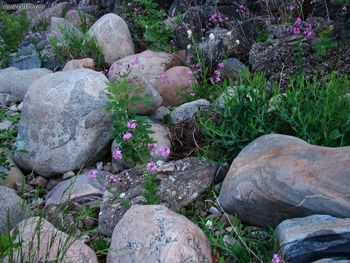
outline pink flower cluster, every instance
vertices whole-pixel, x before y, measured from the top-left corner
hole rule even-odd
[[[274,254],[272,258],[272,259],[271,263],[282,263],[282,261],[279,255],[278,254]]]
[[[160,147],[158,147],[156,143],[152,143],[148,145],[148,149],[150,150],[150,155],[153,157],[162,157],[166,158],[168,157],[170,153],[170,149],[169,147],[165,145]]]
[[[123,158],[122,153],[120,149],[121,148],[118,148],[114,150],[112,154],[113,159],[120,160]]]
[[[213,13],[209,19],[209,23],[208,21],[209,26],[216,25],[221,25],[225,23],[225,22],[229,20],[230,19],[226,16],[225,16],[219,12],[215,12],[214,15]]]
[[[235,11],[237,12],[235,13],[244,13],[248,11],[248,9],[245,5],[241,4],[239,5],[238,5]]]
[[[158,167],[156,163],[152,162],[149,162],[146,166],[147,171],[148,171],[152,173],[156,173],[158,171]]]
[[[218,64],[218,70],[217,68],[214,72],[214,76],[212,77],[210,77],[210,82],[213,84],[221,82],[221,74],[220,69],[224,67],[224,62],[223,64],[222,62]]]
[[[97,171],[95,170],[93,170],[89,172],[89,177],[94,180],[97,178]]]
[[[313,35],[312,25],[307,23],[303,23],[302,19],[299,17],[297,17],[294,23],[290,28],[292,34],[297,35],[301,35],[302,31],[304,35],[304,36],[308,38],[311,38]]]

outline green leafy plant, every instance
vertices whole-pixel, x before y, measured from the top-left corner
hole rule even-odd
[[[327,28],[320,32],[319,37],[319,41],[314,47],[316,54],[316,56],[320,59],[321,59],[325,56],[326,56],[329,50],[335,47],[335,46],[332,40],[333,30],[332,28]]]
[[[123,13],[125,13],[126,20],[129,22],[132,32],[136,39],[140,40],[141,36],[148,44],[148,48],[159,51],[171,51],[174,49],[170,43],[173,37],[173,32],[171,28],[165,22],[167,15],[165,11],[159,8],[158,4],[151,0],[136,0],[129,4],[124,4]]]
[[[147,172],[144,178],[145,182],[144,180],[143,189],[144,187],[143,197],[144,197],[146,201],[145,203],[148,204],[160,204],[161,200],[157,193],[158,187],[158,186],[155,182],[157,176],[158,175]]]
[[[125,77],[119,81],[117,85],[112,83],[108,83],[109,99],[107,108],[112,114],[112,137],[116,139],[123,154],[123,158],[126,162],[134,164],[145,163],[150,159],[148,145],[154,142],[149,135],[153,133],[150,129],[151,125],[146,116],[140,116],[136,114],[136,110],[134,106],[139,103],[150,104],[150,98],[139,92],[139,88],[129,84]],[[125,140],[125,133],[131,134],[132,138]],[[131,121],[135,121],[135,128],[131,128],[129,124]]]
[[[97,68],[102,69],[105,67],[104,56],[101,48],[98,44],[95,38],[87,33],[77,34],[75,30],[71,28],[65,27],[58,28],[62,35],[62,41],[55,36],[50,38],[50,44],[52,48],[52,51],[55,56],[60,64],[63,65],[68,61],[74,59],[91,58],[95,61]]]
[[[26,14],[23,12],[18,16],[11,15],[5,11],[0,11],[0,66],[7,66],[9,60],[8,53],[17,51],[19,45],[25,37],[27,33],[29,23]]]
[[[321,80],[321,86],[316,79],[311,80],[307,80],[302,76],[290,81],[288,90],[285,96],[280,96],[279,102],[275,104],[276,110],[276,132],[294,135],[307,141],[312,144],[334,147],[348,145],[350,144],[350,102],[349,98],[346,94],[349,88],[349,78],[340,78],[334,73],[329,76]]]
[[[214,107],[215,117],[209,116],[207,112],[197,119],[197,124],[201,130],[208,145],[203,153],[212,159],[221,162],[230,161],[235,156],[250,142],[260,136],[271,132],[272,128],[269,119],[269,103],[271,95],[267,90],[267,81],[264,76],[257,74],[251,75],[247,72],[241,76],[233,95],[227,91],[224,108],[218,106]]]

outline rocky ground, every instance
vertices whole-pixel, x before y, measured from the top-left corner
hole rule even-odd
[[[5,114],[0,126],[2,131],[12,130],[12,135],[3,132],[1,144],[12,136],[14,149],[5,152],[5,158],[11,165],[6,177],[0,177],[0,262],[157,262],[289,262],[293,263],[320,262],[350,262],[350,150],[349,146],[332,148],[313,145],[297,137],[279,134],[267,134],[252,141],[227,163],[215,162],[198,153],[206,147],[204,136],[196,125],[196,116],[203,112],[214,118],[211,111],[213,106],[225,107],[225,97],[234,94],[236,88],[230,87],[229,92],[215,98],[194,93],[198,84],[194,42],[204,55],[203,64],[218,65],[220,72],[207,79],[213,85],[223,78],[236,82],[242,69],[264,73],[268,79],[267,90],[275,80],[283,91],[289,78],[297,73],[301,64],[306,78],[327,75],[336,69],[339,77],[350,73],[350,7],[327,1],[302,1],[303,22],[293,25],[302,27],[302,34],[291,34],[291,29],[273,15],[290,7],[293,1],[270,1],[270,9],[266,11],[265,1],[194,1],[185,0],[156,1],[167,13],[166,21],[174,30],[173,51],[150,50],[150,42],[139,38],[134,29],[138,21],[129,21],[122,1],[85,0],[81,1],[46,1],[41,9],[27,11],[32,33],[42,24],[47,27],[34,38],[26,38],[11,56],[9,63],[0,70],[0,103]],[[144,164],[127,163],[116,155],[121,146],[119,141],[110,136],[114,118],[108,108],[110,82],[120,86],[126,73],[126,82],[136,86],[150,98],[150,103],[137,102],[131,106],[138,116],[145,116],[152,132],[151,137],[156,143],[171,150],[154,163],[157,176],[153,180],[159,202],[149,205],[143,191],[148,179]],[[64,44],[61,27],[69,28],[77,36],[86,34],[94,37],[102,52],[102,64],[91,57],[72,58],[62,65],[46,39],[54,35]],[[315,36],[330,26],[334,32],[331,43],[322,59],[311,45],[328,39],[308,37],[310,27]],[[83,31],[82,17],[91,22]],[[131,1],[127,7],[134,13],[137,9]],[[11,1],[0,1],[0,6],[15,4]],[[182,23],[174,23],[179,12]]]

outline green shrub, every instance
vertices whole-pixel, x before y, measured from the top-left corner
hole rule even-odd
[[[57,59],[59,63],[63,66],[67,61],[74,59],[91,58],[95,61],[97,68],[102,69],[105,67],[104,56],[101,48],[96,41],[94,37],[87,34],[78,34],[71,28],[66,27],[64,28],[59,28],[62,35],[62,40],[59,40],[56,36],[50,37],[50,42],[52,49],[53,53]]]
[[[151,0],[136,0],[131,3],[126,1],[122,3],[123,9],[122,11],[123,15],[130,26],[131,31],[133,38],[140,42],[146,41],[148,48],[157,51],[168,51],[168,52],[173,50],[171,43],[170,43],[173,37],[173,30],[165,22],[167,15],[165,11],[159,8],[158,4]]]
[[[207,113],[199,117],[197,122],[206,140],[208,146],[206,150],[206,155],[211,158],[217,161],[229,161],[235,156],[251,141],[260,136],[271,132],[272,130],[269,119],[269,102],[272,95],[266,90],[267,80],[262,75],[256,74],[252,76],[245,72],[240,79],[233,96],[227,96],[225,100],[225,108],[214,107],[215,118],[210,118]]]
[[[327,28],[320,32],[319,37],[319,41],[314,47],[316,54],[316,56],[320,59],[322,59],[327,54],[330,49],[335,47],[335,46],[332,40],[333,31],[331,28]]]
[[[9,52],[13,52],[17,51],[19,45],[25,37],[27,33],[29,23],[26,14],[23,12],[17,17],[8,13],[4,11],[0,11],[0,66],[5,66],[8,64],[8,60],[7,53]]]
[[[281,100],[276,105],[276,120],[275,124],[276,128],[276,132],[294,135],[307,141],[312,144],[333,147],[348,145],[350,144],[350,100],[346,93],[350,83],[348,78],[338,78],[335,73],[322,80],[320,86],[316,79],[309,81],[303,77],[299,77],[289,83],[289,88],[285,96],[281,96]]]
[[[349,78],[338,78],[335,73],[319,81],[315,80],[306,80],[302,75],[289,81],[286,94],[281,94],[279,87],[275,84],[272,90],[268,91],[265,77],[259,74],[249,75],[240,78],[235,92],[225,100],[225,108],[214,107],[215,118],[205,113],[197,119],[197,124],[201,130],[208,145],[203,154],[210,158],[220,162],[231,162],[246,145],[258,137],[272,132],[296,136],[312,144],[333,147],[350,145],[350,99],[346,94],[349,84]]]

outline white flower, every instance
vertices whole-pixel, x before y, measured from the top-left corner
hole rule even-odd
[[[240,43],[240,41],[238,39],[235,41],[238,46]]]
[[[209,36],[209,38],[212,42],[215,38],[215,37],[213,33],[212,32]]]
[[[227,36],[231,36],[232,34],[232,32],[230,31],[226,33]]]
[[[191,30],[187,30],[187,33],[189,40],[192,36],[192,31]]]
[[[188,50],[191,49],[192,45],[191,47],[191,44],[188,44],[187,47]]]
[[[213,226],[213,222],[210,220],[209,220],[206,222],[206,226],[211,229]]]

